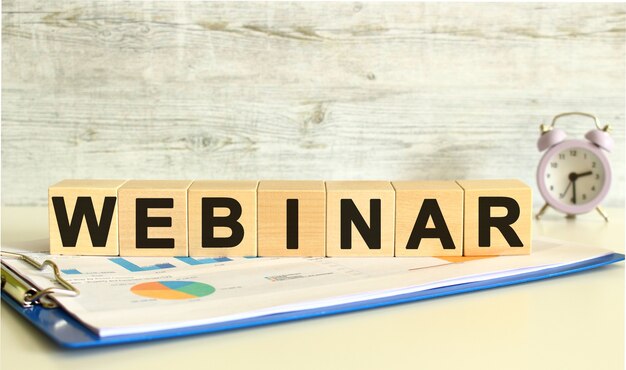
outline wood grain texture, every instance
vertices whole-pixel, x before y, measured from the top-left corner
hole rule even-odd
[[[463,256],[463,222],[464,212],[463,208],[464,198],[463,190],[455,181],[393,181],[392,185],[395,191],[395,256],[435,256],[440,257]],[[419,223],[420,215],[427,215],[425,224]]]
[[[464,211],[463,256],[523,255],[530,254],[532,247],[532,214],[531,210],[532,196],[530,187],[518,180],[461,180],[457,182],[464,192]],[[519,213],[513,212],[513,207],[509,207],[500,201],[496,201],[493,205],[487,207],[489,213],[482,213],[480,204],[484,198],[495,198],[500,197],[513,199],[519,209]],[[481,246],[479,229],[482,223],[487,221],[489,226],[487,243]],[[506,219],[511,216],[507,222],[492,222],[488,219]],[[512,235],[506,237],[504,232],[508,228]],[[514,245],[516,237],[519,245]]]
[[[75,255],[101,255],[115,256],[119,255],[118,233],[118,206],[117,191],[125,182],[125,180],[64,180],[49,187],[48,217],[50,249],[50,254]],[[73,217],[79,197],[89,197],[92,204],[97,227],[93,228],[106,230],[105,225],[109,225],[105,239],[101,245],[95,245],[88,223],[86,215],[81,218],[75,243],[68,242],[67,246],[63,241],[60,224],[67,224],[69,230],[74,221]],[[66,220],[60,220],[53,204],[53,197],[62,197],[65,206]],[[109,218],[104,211],[106,197],[115,198],[115,203]],[[66,233],[72,236],[72,231]],[[104,219],[110,221],[105,223]]]
[[[257,249],[259,257],[281,256],[286,257],[322,257],[326,255],[326,195],[324,181],[260,181],[258,186],[257,197]],[[293,201],[290,213],[288,202]]]
[[[193,257],[200,256],[210,257],[233,256],[257,256],[257,181],[240,181],[196,180],[190,186],[187,192],[189,256]],[[240,210],[230,209],[222,206],[213,208],[212,211],[207,212],[210,217],[215,217],[218,221],[213,223],[203,220],[203,198],[226,198],[235,200],[239,204]],[[218,245],[218,247],[205,245],[203,241],[203,233],[208,231],[203,228],[205,222],[209,225],[216,225],[209,235],[211,236],[210,241]],[[235,235],[233,227],[223,225],[232,225],[233,220],[241,226],[242,236],[239,242],[228,239]]]
[[[390,182],[384,181],[326,181],[326,257],[333,257],[394,257],[395,202],[395,192]]]
[[[4,205],[46,205],[46,188],[63,178],[350,179],[414,180],[480,178],[520,178],[532,186],[540,155],[535,148],[539,124],[561,112],[575,110],[592,112],[613,125],[617,145],[610,157],[614,167],[614,186],[604,204],[624,206],[625,37],[626,4],[477,4],[255,3],[88,1],[60,1],[4,0],[3,4],[2,91],[2,193]],[[563,122],[572,137],[581,138],[592,124],[573,119]]]
[[[119,216],[118,221],[119,248],[120,256],[188,256],[188,189],[193,181],[181,180],[128,180],[118,191]],[[151,204],[144,204],[145,208],[138,203],[138,199],[152,199]],[[155,200],[169,200],[170,204],[153,204]],[[140,229],[145,233],[142,238],[139,234]],[[138,221],[146,227],[137,227]]]

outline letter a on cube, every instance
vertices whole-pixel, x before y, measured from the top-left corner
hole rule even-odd
[[[454,181],[397,181],[391,182],[396,191],[396,223],[395,256],[462,256],[463,250],[463,189]]]

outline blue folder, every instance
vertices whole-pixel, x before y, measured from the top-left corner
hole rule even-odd
[[[603,266],[624,260],[624,255],[615,253],[581,262],[519,275],[437,288],[423,291],[332,306],[264,316],[213,324],[203,325],[185,328],[107,337],[100,337],[73,318],[63,308],[44,308],[38,305],[28,308],[24,308],[2,290],[2,300],[52,340],[61,346],[68,348],[85,348],[157,340],[224,331],[317,317],[381,307],[439,297],[488,289],[529,282],[571,274]]]

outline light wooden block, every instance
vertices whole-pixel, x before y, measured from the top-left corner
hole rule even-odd
[[[257,236],[256,199],[258,181],[231,181],[209,180],[203,181],[195,180],[188,190],[189,255],[214,257],[225,256],[257,256],[256,240]],[[207,217],[203,220],[203,207],[207,207],[204,212]],[[209,205],[213,201],[213,208]],[[215,221],[211,221],[214,217]]]
[[[463,250],[463,190],[455,181],[393,181],[392,184],[395,190],[396,199],[395,256],[462,256]]]
[[[519,180],[460,180],[456,182],[464,189],[464,256],[502,255],[516,255],[531,254],[531,219],[532,199],[531,188]],[[484,209],[482,214],[479,210],[481,202]],[[519,216],[515,217],[517,208],[519,208]],[[491,226],[493,222],[499,225]],[[500,219],[499,221],[490,221]]]
[[[117,193],[118,189],[126,180],[65,180],[49,187],[48,196],[50,250],[50,254],[81,255],[108,255],[115,256],[119,254],[118,239],[118,202]],[[85,206],[85,214],[80,218],[73,217],[80,196],[80,203]],[[90,222],[94,233],[90,232],[88,225]],[[59,219],[56,217],[59,212]]]
[[[390,182],[386,181],[327,181],[326,185],[327,199],[327,231],[326,256],[394,256],[394,222],[395,192]],[[367,237],[361,234],[355,224],[346,216],[352,207],[356,206],[357,219],[367,233]],[[376,207],[380,204],[380,213],[371,213],[371,205]],[[342,201],[344,199],[344,227],[342,231]],[[344,233],[345,242],[342,249],[342,232]],[[375,227],[376,220],[380,220],[380,227]],[[369,241],[369,246],[365,239]]]
[[[119,239],[121,256],[188,256],[187,229],[187,190],[193,181],[181,180],[130,180],[118,189],[119,207]],[[143,200],[143,204],[151,201],[145,199],[155,199],[159,204],[153,204],[149,207],[142,206],[138,215],[137,202]],[[144,209],[147,213],[148,224],[160,224],[137,228],[137,220],[146,220]],[[138,238],[137,231],[145,232],[147,230],[146,238],[142,237]]]
[[[258,188],[258,241],[258,256],[325,256],[325,223],[326,209],[325,190],[323,181],[260,181]],[[288,223],[292,234],[287,233]],[[290,213],[288,220],[288,207],[292,207]],[[297,209],[294,205],[297,199]],[[297,213],[297,217],[292,216]]]

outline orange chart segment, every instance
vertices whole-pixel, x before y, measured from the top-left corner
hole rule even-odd
[[[149,283],[144,283],[136,285],[130,289],[134,292],[140,290],[163,290],[167,289],[164,285],[159,282],[147,282]]]
[[[157,282],[148,282],[135,285],[130,289],[132,293],[144,297],[156,299],[179,300],[189,299],[203,297],[211,294],[216,291],[213,286],[199,282],[187,281],[159,281]]]
[[[136,291],[132,290],[135,294],[146,297],[151,298],[159,299],[176,300],[181,300],[195,298],[194,296],[185,293],[172,290],[138,290]]]

